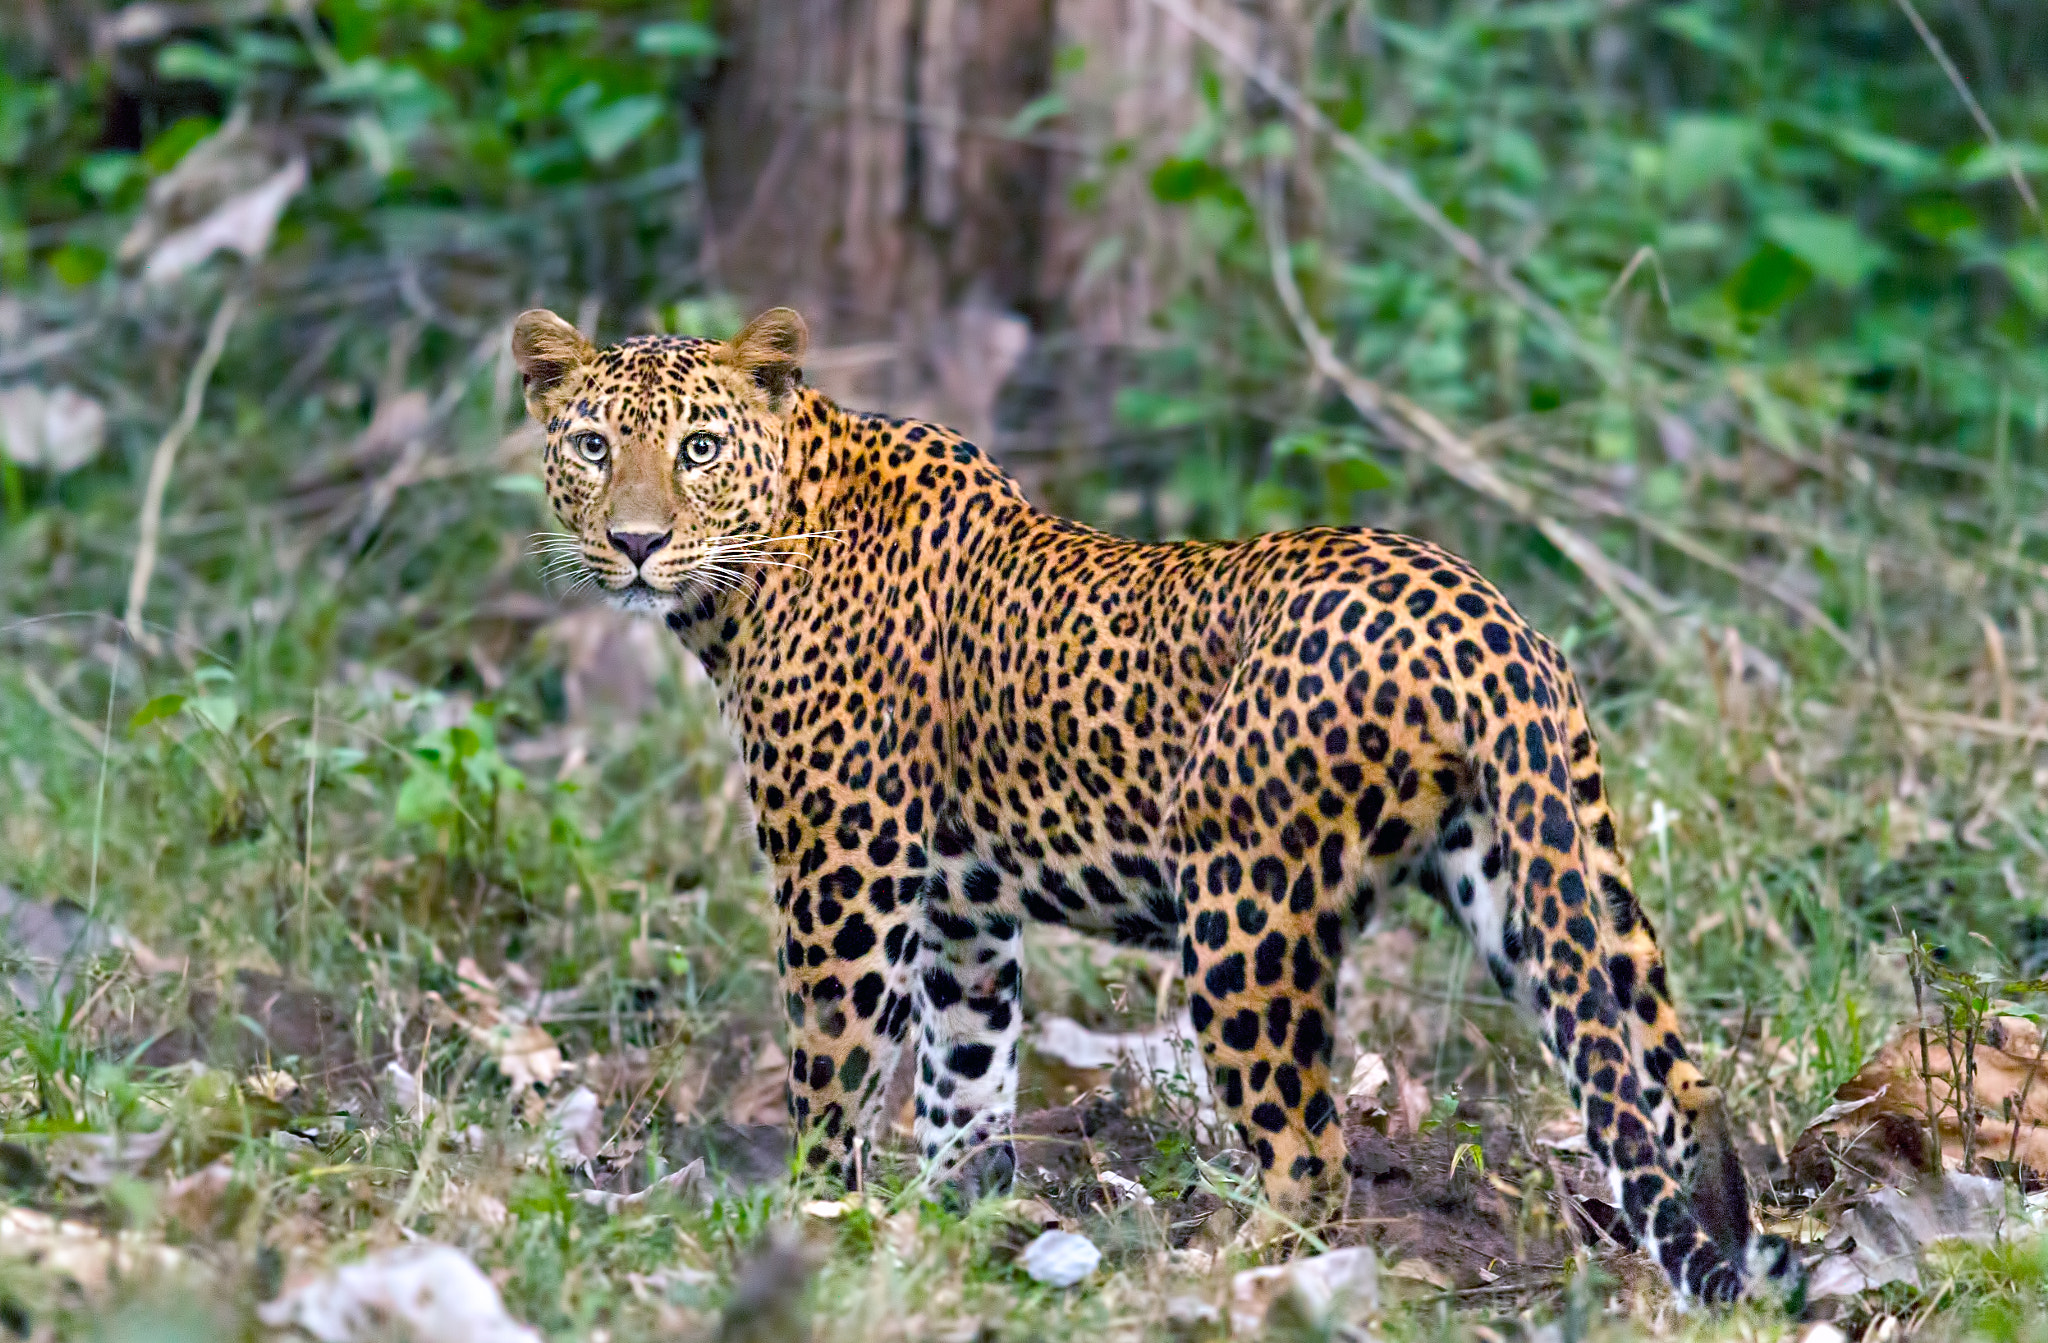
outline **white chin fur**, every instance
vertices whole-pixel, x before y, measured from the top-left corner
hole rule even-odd
[[[652,590],[644,586],[637,585],[621,590],[610,590],[605,593],[607,603],[617,609],[626,612],[661,616],[678,607],[682,600],[675,594]]]

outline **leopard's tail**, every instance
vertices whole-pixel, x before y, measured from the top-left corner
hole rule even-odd
[[[1687,1297],[1711,1302],[1745,1295],[1755,1259],[1747,1184],[1729,1143],[1711,1143],[1703,1161],[1702,1125],[1722,1124],[1718,1098],[1686,1049],[1655,933],[1636,899],[1602,785],[1598,753],[1570,674],[1555,651],[1539,641],[1536,684],[1472,744],[1483,778],[1475,808],[1494,830],[1488,863],[1498,922],[1496,978],[1533,1016],[1585,1119],[1588,1146],[1608,1170],[1613,1196],[1633,1235]],[[1476,920],[1472,932],[1486,945],[1488,930]]]

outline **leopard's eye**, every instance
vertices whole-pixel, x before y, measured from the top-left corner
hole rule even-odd
[[[682,457],[691,466],[705,466],[717,458],[724,441],[721,435],[706,431],[698,431],[687,436],[682,442]]]
[[[569,440],[571,446],[582,460],[593,465],[603,465],[608,459],[610,451],[609,445],[603,435],[593,432],[583,432],[573,435]]]

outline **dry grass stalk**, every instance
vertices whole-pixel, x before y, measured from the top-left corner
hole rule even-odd
[[[124,621],[130,638],[153,654],[159,649],[156,639],[144,628],[143,613],[156,562],[165,496],[181,445],[196,425],[210,381],[222,355],[229,334],[246,299],[246,289],[237,286],[225,294],[210,323],[204,345],[189,374],[179,415],[154,449],[138,526],[139,542],[128,588]]]

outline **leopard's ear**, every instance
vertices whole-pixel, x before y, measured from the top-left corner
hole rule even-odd
[[[808,345],[808,328],[802,317],[790,307],[777,307],[764,312],[722,347],[718,358],[748,375],[766,393],[772,410],[779,415],[786,410],[802,378],[801,360]]]
[[[515,322],[511,338],[513,357],[522,374],[527,408],[535,419],[545,424],[553,408],[553,393],[570,373],[594,357],[594,349],[575,327],[550,310],[534,309],[522,313]]]

